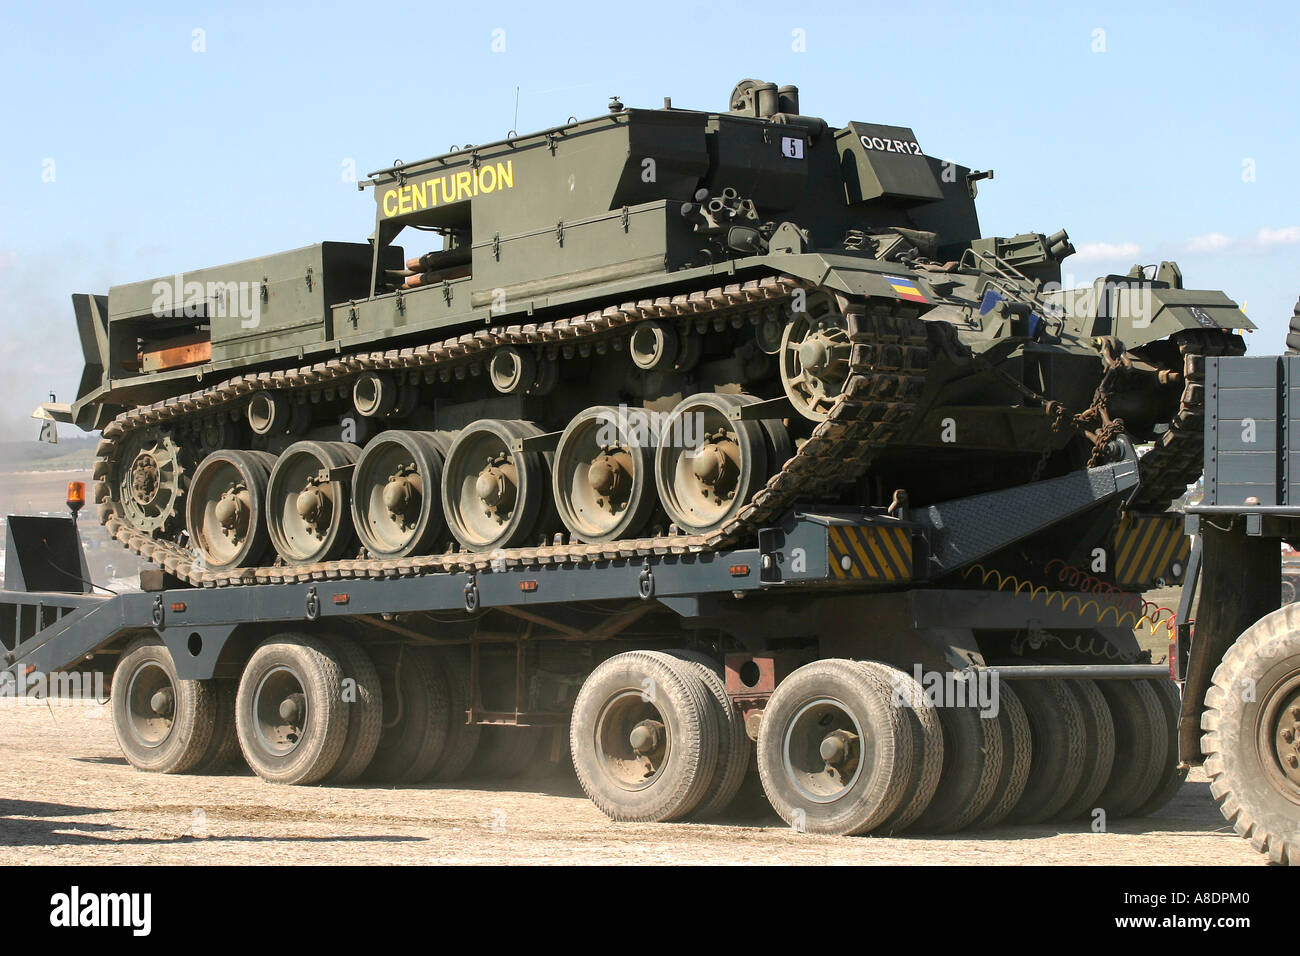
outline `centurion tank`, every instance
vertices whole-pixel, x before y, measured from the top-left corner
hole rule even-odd
[[[1104,458],[1118,436],[1150,444],[1129,510],[1162,512],[1200,472],[1202,379],[1206,356],[1241,354],[1248,320],[1223,292],[1189,290],[1171,261],[1062,289],[1061,262],[1074,251],[1066,233],[981,237],[974,198],[985,173],[927,155],[911,129],[859,121],[838,127],[801,110],[796,88],[745,79],[723,112],[629,108],[613,99],[606,115],[381,169],[359,185],[373,191],[377,224],[367,242],[335,242],[72,297],[86,365],[76,401],[46,411],[102,435],[94,472],[97,513],[117,541],[189,584],[210,586],[457,569],[486,560],[579,562],[651,553],[703,551],[738,544],[799,503],[916,506],[1052,477]]]

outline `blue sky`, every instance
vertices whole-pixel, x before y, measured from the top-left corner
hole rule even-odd
[[[1299,15],[1295,4],[970,3],[714,4],[636,1],[617,4],[59,4],[5,4],[0,37],[0,296],[1,438],[35,434],[26,414],[51,389],[70,400],[81,366],[68,296],[330,239],[363,240],[373,226],[373,200],[344,178],[350,160],[359,173],[502,136],[516,123],[521,132],[603,112],[613,93],[630,105],[722,109],[735,81],[750,76],[801,87],[802,109],[839,126],[852,119],[911,126],[927,153],[997,173],[980,187],[981,226],[986,236],[1067,228],[1080,253],[1065,264],[1078,284],[1138,262],[1178,259],[1189,287],[1224,289],[1262,329],[1249,340],[1253,353],[1278,352],[1300,288],[1300,123]]]

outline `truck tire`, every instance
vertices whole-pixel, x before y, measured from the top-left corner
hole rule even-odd
[[[1020,799],[1005,819],[1011,823],[1040,823],[1055,816],[1075,792],[1082,778],[1087,740],[1081,704],[1061,679],[1032,679],[1018,682],[1016,692],[1025,710],[1031,733],[1032,758],[1027,783]]]
[[[1160,770],[1157,785],[1150,795],[1130,815],[1137,817],[1149,815],[1165,806],[1181,788],[1186,779],[1188,767],[1180,765],[1178,749],[1178,726],[1181,704],[1179,690],[1173,680],[1162,679],[1149,679],[1145,683],[1153,689],[1163,713],[1163,735],[1165,746],[1161,751]]]
[[[479,745],[481,730],[479,725],[466,723],[466,717],[470,704],[470,671],[467,649],[457,647],[437,648],[433,653],[444,677],[448,692],[448,739],[428,779],[437,782],[449,782],[460,778],[472,760]]]
[[[382,734],[383,724],[383,703],[379,675],[371,658],[358,642],[346,635],[330,634],[324,638],[337,657],[341,667],[343,685],[350,693],[342,693],[343,706],[349,712],[347,736],[339,759],[326,778],[331,783],[350,783],[359,779],[371,763]]]
[[[1011,812],[1023,793],[1028,780],[1032,759],[1032,738],[1024,706],[1009,682],[999,682],[999,709],[997,719],[1001,734],[1003,754],[1002,769],[995,786],[993,796],[987,807],[970,822],[969,829],[991,828],[1002,822]]]
[[[666,653],[687,665],[703,682],[715,706],[715,716],[720,730],[718,757],[713,779],[696,809],[691,815],[693,819],[705,819],[715,817],[724,812],[734,799],[748,771],[752,753],[752,745],[744,726],[743,718],[733,705],[727,693],[720,663],[709,655],[688,649],[673,649]]]
[[[236,695],[236,723],[240,747],[249,766],[265,781],[286,784],[311,784],[324,778],[338,761],[348,735],[349,714],[341,699],[342,668],[338,659],[325,641],[307,634],[287,633],[267,639],[254,651],[245,666]]]
[[[1112,820],[1130,816],[1154,791],[1161,778],[1162,764],[1167,745],[1164,713],[1153,689],[1144,681],[1105,680],[1096,682],[1110,709],[1115,733],[1115,757],[1110,777],[1096,802]]]
[[[943,768],[938,787],[928,806],[915,823],[915,830],[933,833],[951,833],[969,826],[992,802],[1002,770],[1003,755],[1001,726],[995,717],[982,717],[978,708],[970,706],[939,706],[938,711],[944,738]]]
[[[897,668],[877,661],[862,661],[859,665],[874,673],[890,685],[892,702],[903,710],[912,727],[913,745],[913,761],[905,788],[905,796],[898,808],[876,830],[883,834],[902,832],[915,823],[930,803],[939,784],[943,768],[944,756],[943,732],[936,709],[926,697],[923,688],[912,676]]]
[[[1228,650],[1213,675],[1201,719],[1203,752],[1211,791],[1223,814],[1235,831],[1276,864],[1300,865],[1300,826],[1297,822],[1300,799],[1300,771],[1291,762],[1300,763],[1300,634],[1300,607],[1289,605],[1267,615],[1244,632]]]
[[[449,704],[445,680],[428,647],[402,645],[387,660],[379,661],[384,713],[383,731],[367,774],[370,779],[399,783],[417,783],[429,775],[447,742],[449,731]]]
[[[1058,821],[1074,820],[1089,813],[1098,807],[1098,799],[1110,776],[1115,756],[1115,739],[1114,726],[1106,700],[1093,680],[1071,680],[1065,682],[1079,703],[1082,714],[1085,742],[1082,773],[1077,786],[1065,803],[1050,819]]]
[[[228,768],[240,753],[235,724],[235,704],[237,681],[230,679],[214,679],[210,682],[216,703],[216,711],[212,737],[206,751],[193,770],[199,773],[217,773]]]
[[[596,806],[612,819],[633,822],[661,822],[682,819],[698,806],[713,777],[717,759],[719,730],[709,693],[700,679],[681,662],[660,653],[636,651],[614,655],[595,668],[584,683],[575,701],[570,724],[570,747],[579,784]]]
[[[115,669],[111,687],[111,710],[114,728],[122,754],[132,766],[145,771],[167,773],[184,773],[193,769],[208,752],[217,719],[216,689],[212,681],[182,680],[178,678],[170,652],[161,639],[151,636],[137,638],[126,645]]]
[[[826,658],[798,668],[778,685],[765,708],[758,739],[758,768],[768,800],[783,820],[801,831],[838,835],[862,834],[879,826],[902,804],[913,763],[912,726],[903,711],[892,704],[889,684],[855,661]]]
[[[530,726],[486,725],[481,727],[474,754],[463,776],[470,778],[510,779],[520,776],[530,767],[544,737],[546,728]]]

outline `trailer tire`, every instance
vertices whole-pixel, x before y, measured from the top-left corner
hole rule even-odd
[[[880,826],[902,803],[913,763],[912,727],[906,715],[892,703],[890,684],[850,659],[822,659],[800,667],[778,684],[764,711],[758,739],[758,766],[764,789],[775,811],[791,826],[807,832],[841,835],[861,834]],[[828,768],[835,762],[841,766],[834,774]]]
[[[349,714],[342,701],[341,686],[342,671],[338,658],[325,642],[308,634],[289,633],[273,636],[257,647],[245,666],[236,695],[236,726],[243,756],[257,775],[268,782],[295,785],[316,783],[328,774],[337,763],[348,736]]]
[[[111,687],[111,710],[114,728],[122,754],[133,767],[149,772],[184,773],[193,769],[208,752],[217,718],[216,690],[211,681],[179,680],[171,653],[161,639],[151,635],[135,639],[126,645],[115,669]]]
[[[1081,707],[1085,736],[1083,772],[1076,788],[1066,802],[1051,819],[1060,822],[1077,819],[1096,809],[1098,805],[1097,799],[1108,781],[1114,764],[1115,750],[1114,724],[1105,698],[1093,680],[1071,680],[1066,682]]]
[[[235,722],[235,704],[238,681],[231,679],[213,679],[211,683],[216,703],[216,713],[212,737],[206,752],[195,767],[195,772],[209,774],[227,769],[240,754]]]
[[[927,698],[921,685],[910,675],[898,668],[878,661],[861,661],[858,665],[874,673],[889,684],[891,689],[891,702],[904,711],[912,727],[913,745],[913,759],[902,803],[876,830],[883,834],[902,832],[915,823],[928,807],[939,785],[944,765],[944,747],[943,732],[937,710]]]
[[[476,749],[463,776],[470,778],[508,779],[519,777],[529,769],[544,737],[544,728],[532,726],[486,725],[480,727],[480,734],[476,743]]]
[[[999,682],[999,711],[997,717],[1003,745],[1003,764],[992,798],[987,807],[973,819],[969,825],[971,829],[985,829],[998,825],[1010,814],[1023,793],[1028,780],[1033,755],[1031,734],[1024,706],[1009,682]]]
[[[1008,822],[1025,824],[1040,823],[1054,817],[1072,796],[1082,778],[1087,740],[1081,704],[1060,679],[1033,679],[1020,681],[1016,692],[1025,710],[1031,733],[1032,757],[1027,783],[1020,799],[1006,818]]]
[[[1113,820],[1130,816],[1155,790],[1161,778],[1162,763],[1167,745],[1164,713],[1154,691],[1145,681],[1096,681],[1110,709],[1115,731],[1115,756],[1110,777],[1096,802]]]
[[[683,818],[697,807],[713,777],[717,760],[719,731],[710,695],[700,679],[681,662],[661,653],[636,651],[614,655],[595,668],[585,681],[575,701],[570,724],[570,747],[579,784],[594,804],[612,819],[631,822],[664,822]]]
[[[434,649],[435,658],[443,674],[448,693],[448,737],[428,779],[437,782],[450,782],[461,777],[473,759],[480,743],[481,729],[480,725],[467,723],[467,712],[470,706],[470,671],[466,649],[454,647]]]
[[[402,783],[417,783],[429,775],[447,742],[449,731],[449,709],[446,683],[429,647],[400,645],[392,660],[391,677],[386,668],[381,668],[382,699],[384,708],[384,723],[381,737],[367,774],[370,779]]]
[[[383,703],[379,675],[371,658],[359,643],[347,635],[331,634],[325,636],[325,641],[334,652],[341,666],[342,681],[352,680],[353,700],[344,700],[344,708],[349,712],[347,736],[339,759],[326,778],[331,783],[343,784],[357,781],[370,765],[382,734],[383,726]]]
[[[1159,780],[1154,790],[1130,815],[1135,817],[1146,816],[1164,807],[1179,791],[1186,779],[1188,767],[1180,764],[1178,737],[1178,727],[1181,705],[1181,698],[1177,685],[1171,680],[1159,678],[1145,681],[1153,689],[1163,713],[1163,735],[1166,744],[1161,753]]]
[[[968,827],[992,802],[1002,771],[1003,756],[1001,723],[995,718],[984,718],[975,706],[943,706],[937,709],[944,737],[943,768],[938,787],[928,806],[915,823],[915,830],[933,833],[951,833]]]
[[[1245,631],[1225,653],[1212,678],[1201,719],[1203,752],[1212,795],[1235,831],[1276,864],[1300,865],[1300,829],[1296,822],[1300,796],[1300,776],[1288,760],[1300,757],[1300,715],[1300,606],[1288,605],[1265,616]],[[1245,688],[1252,688],[1254,700],[1243,700]]]

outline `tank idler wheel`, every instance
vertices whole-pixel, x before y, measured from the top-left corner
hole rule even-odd
[[[465,427],[452,444],[443,467],[442,504],[449,529],[458,542],[469,551],[483,551],[520,546],[532,538],[551,511],[550,452],[514,450],[517,442],[543,434],[532,422],[481,420]]]
[[[680,402],[661,428],[656,456],[655,477],[660,500],[672,521],[686,533],[706,533],[720,528],[735,517],[767,480],[769,463],[768,439],[760,422],[730,419],[727,414],[735,407],[736,397],[703,392]]]
[[[193,769],[208,755],[218,716],[215,681],[179,680],[169,649],[158,637],[150,636],[135,639],[125,647],[114,671],[111,690],[111,708],[114,730],[122,753],[130,764],[140,770],[165,773],[183,773]]]
[[[311,784],[324,778],[336,765],[347,743],[350,713],[343,702],[342,669],[339,659],[324,641],[306,634],[281,634],[266,640],[256,649],[245,666],[236,695],[236,726],[242,753],[256,774],[269,782],[289,784]]]
[[[570,744],[575,770],[582,789],[600,810],[616,821],[661,822],[684,818],[699,805],[714,777],[718,755],[718,727],[711,695],[695,672],[677,660],[657,652],[626,652],[605,660],[586,679],[575,701],[570,726]]]
[[[275,549],[289,564],[307,564],[333,560],[341,556],[353,541],[352,511],[348,499],[348,479],[331,475],[332,470],[344,468],[355,463],[361,451],[356,445],[340,442],[301,441],[292,445],[279,456],[270,476],[267,497],[268,530]]]
[[[757,762],[765,793],[776,812],[793,827],[809,832],[839,835],[863,834],[880,826],[902,805],[913,768],[914,736],[908,715],[891,701],[892,690],[888,682],[852,660],[824,659],[803,666],[780,682],[765,708],[758,738]]]
[[[637,536],[652,515],[656,502],[653,474],[656,435],[649,415],[641,410],[622,411],[606,405],[581,411],[566,427],[555,450],[553,476],[554,500],[560,519],[577,541],[601,542]]]
[[[851,350],[847,320],[835,298],[824,293],[807,295],[805,311],[788,310],[788,321],[783,331],[779,353],[781,378],[786,394],[800,415],[812,421],[824,421],[846,385],[850,366]]]
[[[369,442],[357,460],[353,473],[351,503],[353,524],[363,545],[375,556],[387,558],[429,553],[444,529],[441,492],[444,460],[451,446],[450,437],[442,433],[391,430],[383,432]]]
[[[527,391],[537,380],[538,365],[535,353],[510,346],[503,346],[494,351],[488,364],[489,378],[497,392],[508,395]]]
[[[416,783],[428,776],[437,763],[448,741],[450,712],[446,679],[431,648],[407,645],[401,645],[378,661],[382,686],[383,722],[382,734],[366,776],[371,779],[389,782]]]
[[[907,714],[913,735],[913,760],[904,789],[906,795],[896,810],[878,828],[878,832],[885,834],[900,832],[912,826],[928,807],[939,785],[944,764],[944,737],[937,708],[927,698],[923,687],[913,676],[898,668],[877,661],[861,661],[858,665],[872,672],[890,685],[892,702]]]
[[[269,541],[265,512],[269,477],[276,458],[269,453],[254,451],[216,451],[205,458],[194,472],[186,508],[187,526],[192,544],[199,552],[207,568],[220,569],[254,566],[260,563],[267,550]]]

